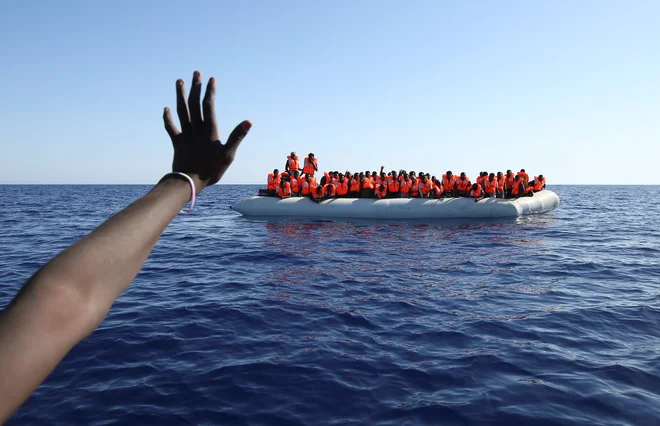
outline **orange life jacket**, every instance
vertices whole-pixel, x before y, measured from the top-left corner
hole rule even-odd
[[[496,178],[498,182],[498,187],[499,191],[504,191],[504,188],[506,179],[505,179],[503,175],[501,178]]]
[[[410,180],[408,179],[402,179],[400,184],[399,185],[399,190],[401,194],[408,194],[410,190]]]
[[[298,194],[300,188],[299,187],[299,180],[295,179],[296,178],[291,178],[290,182],[291,186],[291,190],[293,193]]]
[[[529,175],[525,172],[518,172],[517,175],[519,175],[523,181],[525,186],[527,186],[529,181]]]
[[[454,176],[450,179],[447,178],[446,174],[443,174],[443,178],[441,182],[441,186],[443,187],[444,191],[451,191],[453,190],[455,185],[456,177]]]
[[[511,175],[505,175],[505,181],[507,189],[512,188],[514,183],[515,176],[512,172]]]
[[[400,191],[400,186],[399,182],[390,176],[388,180],[387,185],[388,192],[392,193],[396,193]]]
[[[442,194],[444,191],[442,184],[442,181],[438,187],[438,185],[434,183],[432,186],[433,191],[434,190],[436,198],[439,198]]]
[[[333,185],[329,183],[323,186],[324,191],[323,189],[324,194],[330,197],[334,197],[336,194],[336,187]]]
[[[519,195],[521,186],[522,183],[524,189],[524,184],[521,178],[517,181],[514,181],[511,194],[514,195]]]
[[[307,181],[303,181],[302,185],[301,194],[304,195],[309,195],[310,193],[310,185]]]
[[[468,191],[470,187],[468,186],[469,182],[469,178],[466,176],[465,178],[461,178],[457,179],[456,183],[456,187],[457,191]]]
[[[481,186],[478,186],[476,190],[470,190],[469,195],[470,197],[475,198],[480,198],[482,195],[482,191]]]
[[[318,159],[316,158],[313,159],[313,164],[309,162],[309,157],[306,157],[304,160],[303,174],[309,174],[313,176],[315,172],[315,170],[314,166],[318,166]]]
[[[323,186],[317,186],[317,188],[321,188],[321,189],[320,193],[317,193],[317,189],[315,188],[312,193],[312,198],[316,199],[323,198],[325,195],[325,190]]]
[[[289,170],[292,171],[297,171],[299,168],[299,157],[295,155],[295,158],[290,157],[292,156],[287,156],[287,165]]]
[[[273,190],[275,191],[279,187],[281,179],[281,175],[279,174],[275,177],[273,173],[269,173],[268,176],[267,182],[268,186],[267,189],[269,190]]]
[[[350,191],[353,192],[359,192],[360,188],[360,184],[357,177],[355,177],[351,179],[350,184]]]
[[[421,182],[418,178],[411,182],[411,187],[410,192],[412,197],[418,197],[419,195],[419,183]]]
[[[336,193],[338,196],[342,196],[347,194],[348,192],[348,183],[345,178],[344,182],[338,182],[336,186]]]
[[[382,184],[383,188],[381,191],[380,186],[380,185],[375,188],[377,198],[383,198],[386,196],[387,192],[387,187],[386,187],[383,185]]]
[[[362,187],[364,189],[374,189],[373,183],[371,179],[372,178],[366,178],[366,176],[363,180]]]
[[[540,180],[539,180],[538,176],[535,176],[534,179],[534,183],[533,190],[536,191],[541,191],[546,181],[545,176],[542,181]]]
[[[427,180],[425,183],[420,181],[420,185],[422,196],[425,196],[429,194],[432,188],[432,184]]]
[[[276,191],[277,196],[283,197],[284,196],[290,196],[291,194],[291,188],[289,183],[287,182],[284,187],[280,186],[277,187],[277,193]]]
[[[484,183],[484,189],[487,194],[492,194],[496,192],[497,187],[498,183],[496,178],[493,178],[493,180],[487,179]]]

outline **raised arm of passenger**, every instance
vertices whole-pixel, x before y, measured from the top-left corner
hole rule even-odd
[[[196,71],[193,76],[192,86],[188,100],[183,79],[176,82],[177,111],[180,123],[180,131],[174,123],[169,108],[165,108],[163,116],[165,128],[171,139],[174,150],[172,173],[166,175],[152,190],[101,225],[95,230],[59,254],[31,277],[11,302],[0,314],[0,424],[6,420],[50,373],[72,347],[92,332],[103,320],[113,303],[132,281],[141,268],[164,229],[192,198],[192,188],[196,195],[206,187],[219,181],[234,159],[237,149],[252,125],[249,121],[244,121],[233,130],[225,144],[221,143],[215,116],[215,78],[209,80],[203,102],[200,103],[202,84],[201,73]]]

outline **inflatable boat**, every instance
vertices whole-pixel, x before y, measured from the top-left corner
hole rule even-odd
[[[234,204],[231,208],[246,216],[274,216],[328,218],[398,219],[475,218],[512,218],[550,212],[559,205],[559,198],[553,191],[543,190],[530,197],[523,197],[516,199],[506,199],[486,198],[478,201],[468,198],[425,199],[421,198],[374,199],[360,198],[338,198],[328,199],[318,203],[304,197],[295,197],[282,199],[278,197],[254,196]]]

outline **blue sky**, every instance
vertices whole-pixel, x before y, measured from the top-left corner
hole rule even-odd
[[[195,68],[218,79],[217,112],[224,137],[243,118],[254,123],[223,183],[261,183],[272,168],[281,168],[291,149],[302,156],[314,151],[323,170],[412,169],[438,174],[449,169],[474,177],[477,172],[525,168],[532,174],[544,173],[550,183],[660,184],[656,167],[660,158],[660,2],[588,1],[261,1],[184,3],[165,1],[96,1],[4,2],[0,22],[0,77],[4,85],[0,99],[1,146],[0,183],[154,183],[171,168],[171,145],[162,125],[162,107],[175,107],[174,81],[182,76],[188,83]]]

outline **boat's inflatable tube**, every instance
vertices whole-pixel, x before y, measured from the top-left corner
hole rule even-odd
[[[247,216],[276,216],[299,217],[341,218],[390,219],[474,218],[496,218],[515,217],[549,212],[558,206],[559,198],[553,191],[543,190],[530,197],[524,197],[517,199],[497,199],[493,198],[483,199],[478,202],[468,198],[422,199],[418,198],[389,199],[341,198],[330,199],[317,203],[307,198],[297,197],[282,199],[274,197],[253,196],[232,206],[233,209]]]

